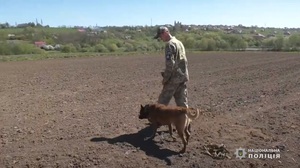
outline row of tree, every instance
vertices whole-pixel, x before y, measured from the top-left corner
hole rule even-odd
[[[254,48],[262,50],[281,51],[300,51],[300,34],[294,34],[287,37],[279,35],[280,36],[261,39],[256,39],[249,36],[245,36],[233,34],[206,34],[202,35],[192,34],[184,33],[186,34],[180,34],[179,37],[188,49],[200,50],[204,51],[229,50],[245,50],[248,48]]]
[[[33,44],[37,41],[43,41],[47,44],[54,45],[59,44],[62,46],[60,52],[99,52],[103,53],[110,52],[126,52],[141,51],[145,52],[158,51],[162,50],[164,46],[163,42],[152,39],[155,32],[155,28],[145,28],[141,29],[129,27],[125,29],[116,28],[112,28],[104,30],[97,30],[87,29],[82,32],[77,29],[63,28],[49,28],[27,27],[19,31],[9,37],[7,35],[10,29],[6,31],[0,31],[0,55],[19,54],[40,53]],[[178,39],[182,41],[187,50],[211,51],[244,50],[248,48],[248,47],[278,51],[300,51],[300,34],[293,34],[289,36],[285,36],[281,35],[274,37],[262,39],[255,39],[249,34],[230,34],[220,31],[210,31],[195,30],[190,32],[182,31],[172,31],[173,35]]]
[[[36,23],[32,22],[23,23],[19,24],[17,24],[14,26],[9,24],[8,22],[4,23],[0,23],[0,29],[15,28],[19,28],[34,27],[49,27],[49,25],[47,25],[43,26],[43,21],[41,20],[40,24],[36,19]]]

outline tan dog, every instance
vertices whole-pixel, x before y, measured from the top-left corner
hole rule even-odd
[[[175,139],[175,138],[172,134],[172,124],[175,125],[178,134],[182,140],[184,146],[180,152],[180,153],[184,153],[186,150],[186,146],[187,146],[191,131],[191,124],[190,126],[191,121],[196,119],[199,115],[199,109],[180,107],[175,107],[167,106],[160,104],[150,104],[143,106],[141,105],[140,113],[139,115],[139,119],[148,119],[153,127],[154,128],[154,132],[153,133],[150,137],[146,138],[146,140],[152,139],[154,138],[157,131],[157,128],[162,125],[168,125],[169,127],[169,132],[172,138]]]

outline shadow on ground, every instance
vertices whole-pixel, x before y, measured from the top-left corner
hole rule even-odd
[[[161,160],[163,160],[168,164],[166,165],[171,165],[171,161],[169,157],[177,154],[179,153],[168,149],[160,149],[160,147],[153,141],[144,141],[144,138],[151,135],[152,131],[153,131],[151,127],[149,126],[141,130],[136,133],[130,134],[126,134],[118,136],[114,138],[96,137],[91,139],[92,142],[101,142],[105,141],[111,144],[122,143],[128,143],[139,149],[145,151],[146,155],[157,158]]]

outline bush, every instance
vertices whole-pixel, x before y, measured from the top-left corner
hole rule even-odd
[[[80,50],[78,51],[83,52],[89,52],[90,50],[90,48],[80,48]]]
[[[125,46],[125,52],[130,52],[135,51],[135,49],[133,45],[129,43],[126,43]]]
[[[183,43],[187,49],[193,49],[195,46],[195,39],[193,37],[189,37],[186,39],[185,40]]]
[[[14,42],[6,43],[8,42],[4,42],[0,44],[0,55],[12,55],[29,54],[41,54],[45,52],[45,51],[37,47],[32,44],[30,44],[22,42]]]
[[[272,49],[270,50],[279,51],[286,50],[286,46],[284,38],[282,36],[278,36],[280,37],[270,39],[266,39],[262,41],[263,48],[264,47],[266,47]]]
[[[291,48],[299,48],[300,46],[300,34],[295,34],[291,35],[288,39],[287,45]]]
[[[108,52],[108,49],[102,44],[97,44],[94,49],[95,52]]]
[[[214,39],[208,39],[208,45],[207,49],[208,51],[212,51],[216,50],[216,43]]]
[[[76,52],[76,47],[72,44],[69,44],[65,45],[62,47],[61,52],[66,53]]]
[[[116,52],[118,49],[117,45],[115,44],[110,44],[106,46],[109,51],[112,52]]]
[[[158,51],[161,50],[161,46],[164,46],[162,45],[158,42],[156,41],[152,41],[154,42],[151,42],[150,46],[152,47],[154,51]]]
[[[230,44],[225,41],[224,39],[221,39],[216,42],[216,47],[220,50],[226,50],[230,49]]]
[[[232,45],[232,49],[243,50],[245,50],[246,49],[248,45],[247,42],[240,38],[238,40],[237,38],[237,42],[236,40]]]
[[[196,47],[201,50],[206,51],[208,48],[208,39],[206,38],[204,38],[202,39],[196,43]]]

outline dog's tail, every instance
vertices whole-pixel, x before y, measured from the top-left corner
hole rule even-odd
[[[196,109],[191,109],[187,110],[187,114],[188,118],[191,118],[189,119],[194,120],[198,118],[200,114],[200,110],[198,108]]]

